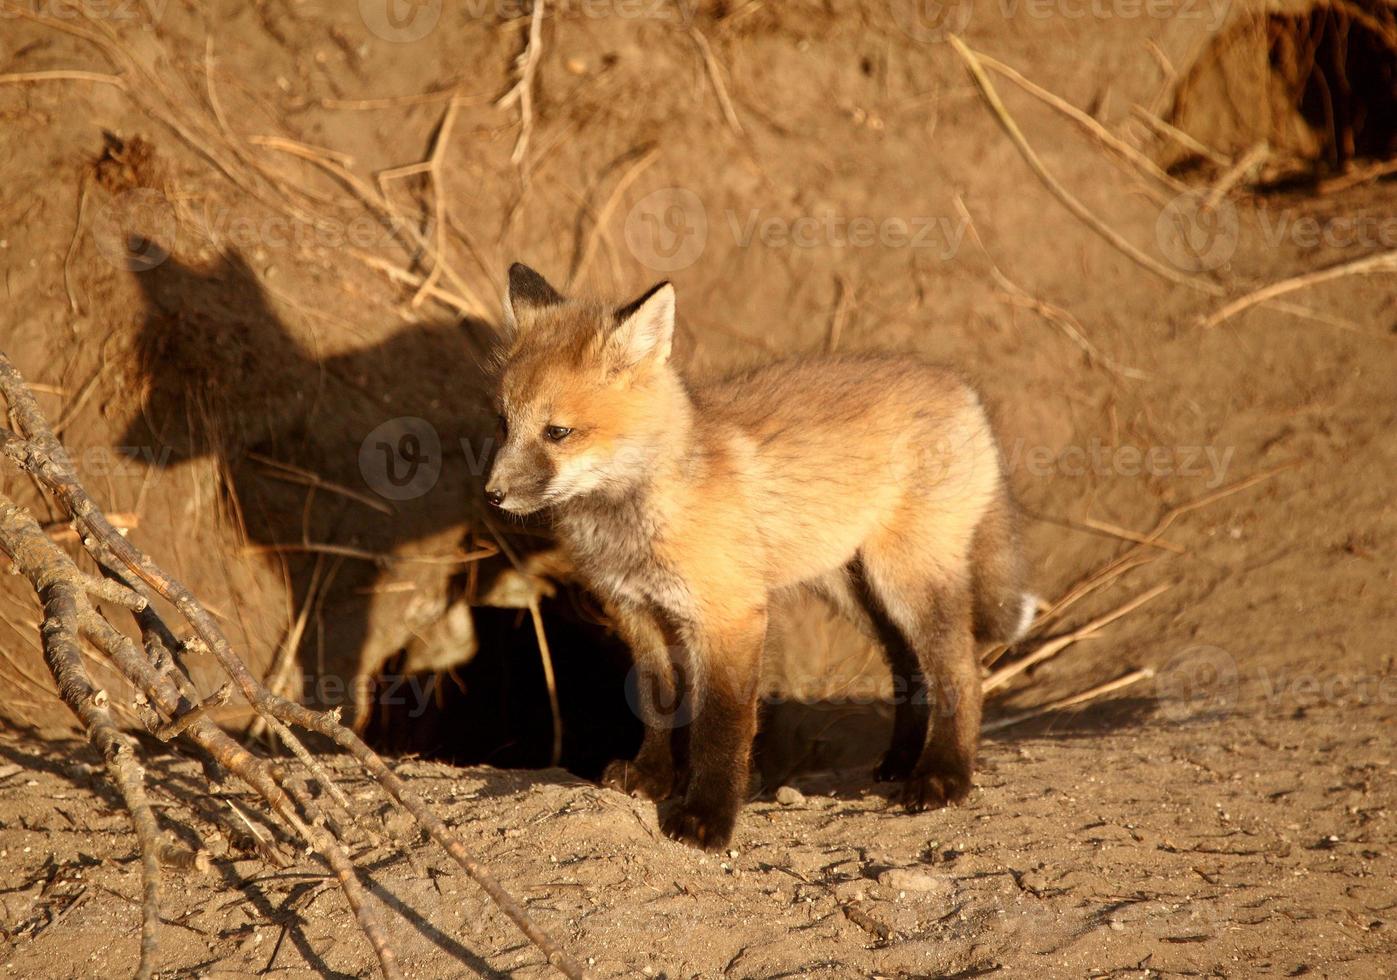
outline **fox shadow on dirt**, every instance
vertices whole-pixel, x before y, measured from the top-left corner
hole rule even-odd
[[[219,462],[221,505],[245,537],[252,560],[284,566],[293,612],[311,599],[318,613],[299,646],[301,689],[290,692],[320,706],[341,704],[381,747],[502,766],[546,766],[551,748],[551,715],[535,633],[527,609],[472,607],[476,653],[440,671],[409,674],[408,650],[459,598],[509,567],[503,555],[464,565],[369,559],[410,550],[439,556],[478,550],[490,540],[482,525],[482,485],[496,425],[484,362],[494,332],[484,321],[412,323],[377,342],[324,355],[307,347],[283,324],[254,272],[237,252],[228,252],[209,268],[194,268],[171,257],[135,275],[145,307],[134,350],[143,398],[119,444],[127,455],[169,468],[210,456]],[[580,611],[576,596],[565,590],[542,600],[566,733],[562,765],[588,775],[638,745],[639,724],[625,704],[623,690],[629,659],[622,645]],[[351,679],[381,664],[378,687],[355,698]],[[547,542],[544,537],[509,535],[515,554]]]
[[[392,555],[407,545],[436,554],[468,551],[484,542],[482,489],[496,425],[485,363],[493,328],[482,321],[424,322],[403,326],[381,341],[326,355],[309,349],[283,325],[256,276],[239,254],[231,251],[205,270],[169,258],[135,275],[146,305],[134,352],[144,395],[120,442],[125,452],[161,467],[212,457],[219,462],[222,504],[260,560],[284,566],[292,611],[314,598],[316,631],[299,645],[300,697],[319,707],[351,702],[351,678],[378,664],[379,686],[358,701],[359,722],[374,745],[462,764],[486,763],[505,768],[544,768],[551,763],[553,721],[538,643],[528,610],[470,605],[476,653],[429,669],[413,663],[410,648],[425,633],[419,595],[446,590],[425,615],[441,624],[509,566],[503,555],[462,566],[410,564],[304,550],[307,544],[365,555]],[[597,619],[588,596],[565,584],[542,602],[564,732],[560,765],[578,775],[594,779],[611,759],[632,757],[639,744],[640,722],[625,698],[630,654]],[[786,702],[766,705],[755,754],[768,789],[801,772],[871,766],[886,745],[889,706]],[[1128,717],[1064,716],[1022,729],[1061,738],[1139,723],[1135,711]],[[549,544],[537,534],[509,534],[515,554]]]

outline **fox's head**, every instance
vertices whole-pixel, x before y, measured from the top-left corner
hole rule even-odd
[[[499,445],[486,485],[486,500],[505,511],[522,515],[589,494],[624,494],[642,481],[666,448],[673,445],[674,428],[687,422],[688,404],[677,376],[669,364],[675,320],[674,289],[664,281],[623,307],[564,297],[534,270],[517,263],[511,267],[503,312],[506,337],[500,354],[497,399]]]

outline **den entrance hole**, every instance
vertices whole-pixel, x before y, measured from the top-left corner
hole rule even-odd
[[[553,713],[536,632],[528,609],[473,605],[469,611],[474,623],[476,652],[463,663],[443,670],[403,672],[406,653],[391,659],[379,673],[365,732],[367,740],[379,750],[434,759],[457,765],[488,765],[500,768],[541,769],[551,766],[554,743]],[[563,588],[554,596],[539,599],[563,727],[559,766],[583,778],[596,779],[611,759],[633,757],[640,745],[641,723],[628,704],[625,691],[633,660],[620,640],[584,612],[577,592]]]
[[[473,652],[464,662],[441,670],[403,670],[412,657],[408,650],[387,661],[376,678],[364,733],[370,745],[389,754],[409,754],[462,766],[487,765],[499,768],[542,769],[552,765],[553,717],[537,636],[529,609],[474,605],[458,607],[472,618]],[[560,583],[555,594],[540,599],[563,729],[559,766],[582,778],[596,780],[611,760],[633,758],[639,746],[643,727],[633,707],[632,657],[618,637],[599,622],[596,601],[576,587]],[[803,700],[766,693],[753,758],[757,784],[772,790],[797,774],[855,770],[871,774],[890,738],[892,706],[882,699],[826,698]]]
[[[1206,146],[1232,159],[1265,141],[1279,166],[1279,176],[1321,175],[1342,171],[1357,161],[1387,161],[1397,156],[1397,9],[1382,0],[1347,0],[1341,3],[1284,8],[1243,19],[1213,40],[1178,84],[1171,122]],[[1206,163],[1185,147],[1172,147],[1165,163],[1178,172]]]

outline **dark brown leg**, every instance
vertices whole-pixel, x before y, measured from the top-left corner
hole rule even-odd
[[[674,789],[675,771],[671,750],[671,739],[675,726],[687,723],[681,689],[677,685],[668,645],[658,622],[643,610],[633,607],[618,607],[611,610],[613,620],[632,652],[635,667],[627,682],[627,701],[645,725],[641,748],[633,760],[613,760],[602,773],[602,784],[612,789],[657,801],[667,798]]]
[[[951,588],[938,593],[913,644],[930,685],[931,721],[929,736],[920,758],[906,784],[905,801],[909,809],[920,810],[962,802],[970,793],[979,742],[983,699],[980,672],[971,626],[971,603],[968,590]]]
[[[869,582],[861,562],[857,560],[850,566],[849,575],[852,594],[866,620],[864,624],[878,641],[890,668],[894,687],[894,725],[889,747],[874,777],[879,781],[903,781],[910,777],[923,752],[929,728],[929,714],[927,685],[917,656],[901,628],[893,622],[882,602]]]
[[[735,622],[707,628],[695,637],[693,648],[700,675],[697,679],[698,699],[691,733],[688,786],[683,802],[664,818],[664,830],[671,838],[712,851],[726,846],[731,838],[738,812],[747,795],[752,744],[756,729],[760,659],[766,631],[766,611],[761,608],[741,617]]]
[[[905,767],[909,757],[915,760],[906,776],[904,801],[914,811],[962,802],[970,792],[979,739],[982,704],[980,672],[973,635],[973,618],[970,581],[949,579],[933,566],[918,566],[896,554],[865,556],[867,589],[915,655],[918,675],[901,696],[926,703],[908,710],[930,719],[917,744],[909,723],[904,725],[890,751],[891,761]]]

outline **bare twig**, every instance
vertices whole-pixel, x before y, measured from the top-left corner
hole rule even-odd
[[[84,544],[110,574],[144,597],[146,589],[173,604],[255,710],[279,730],[295,726],[328,738],[347,751],[399,805],[403,806],[564,976],[584,977],[583,970],[489,873],[467,853],[464,845],[387,764],[333,714],[314,711],[272,693],[259,683],[232,649],[216,620],[189,590],[123,537],[111,524],[80,483],[66,454],[11,361],[0,353],[0,389],[20,430],[0,440],[0,452],[36,478],[82,529]],[[63,625],[53,635],[63,668],[60,687],[82,669],[77,637],[85,636],[123,673],[154,708],[172,721],[197,711],[188,681],[174,665],[168,649],[174,638],[148,603],[137,615],[148,650],[142,652],[132,639],[113,627],[91,606],[82,571],[44,534],[32,517],[15,506],[1,506],[4,545],[43,596],[53,593],[66,604],[47,613]],[[238,745],[203,714],[189,720],[184,733],[253,789],[288,827],[329,865],[386,977],[400,977],[396,956],[388,944],[381,922],[332,823],[326,822],[304,786]],[[97,739],[113,726],[90,711],[104,707],[91,683],[67,684],[85,700],[71,704]],[[143,838],[138,811],[149,810],[134,794],[129,769],[115,772]],[[153,951],[155,892],[147,888],[147,948]],[[322,768],[298,752],[317,780],[329,782]],[[154,841],[145,866],[158,872]]]
[[[1188,191],[1188,186],[1165,172],[1151,159],[1133,146],[1113,134],[1088,114],[1055,94],[1039,86],[1008,65],[982,53],[976,53],[982,64],[1013,82],[1025,91],[1061,112],[1105,147],[1136,167],[1140,171],[1179,194]]]
[[[90,740],[98,748],[130,814],[139,842],[143,882],[141,955],[136,977],[144,979],[153,975],[159,917],[160,879],[158,852],[160,837],[154,814],[145,795],[144,776],[129,739],[119,732],[108,708],[109,694],[93,685],[80,653],[80,613],[87,600],[81,574],[66,556],[44,534],[35,520],[5,496],[0,494],[0,545],[12,558],[18,571],[31,581],[43,606],[42,636],[45,660],[58,685],[60,696],[79,719]]]
[[[558,766],[561,758],[563,735],[563,726],[551,653],[547,640],[537,596],[530,596],[529,608],[539,648],[549,700],[553,726],[553,733],[550,766]]]
[[[192,724],[207,717],[212,710],[226,704],[232,692],[231,686],[225,683],[219,690],[189,710],[157,729],[154,734],[161,741],[169,741],[185,732]]]
[[[569,274],[569,284],[574,283],[585,271],[590,263],[597,243],[620,200],[631,185],[658,157],[658,150],[652,146],[640,151],[634,160],[620,176],[597,213],[582,247]],[[636,155],[636,151],[632,151],[630,155]]]
[[[1172,125],[1142,106],[1136,104],[1131,106],[1133,114],[1158,134],[1179,143],[1190,151],[1207,159],[1219,167],[1227,167],[1231,162],[1227,157],[1200,142],[1184,131]]]
[[[1260,166],[1270,154],[1270,148],[1264,140],[1253,146],[1233,163],[1217,180],[1202,201],[1201,207],[1205,212],[1214,209],[1229,192],[1255,169]]]
[[[1118,678],[1073,695],[1054,700],[1026,711],[991,720],[983,724],[981,730],[983,734],[998,731],[1038,717],[1094,700],[1154,676],[1156,671],[1150,666],[1132,671]]]
[[[1387,251],[1275,282],[1251,292],[1228,303],[1215,312],[1199,320],[1199,325],[1206,328],[1214,327],[1241,312],[1282,295],[1315,285],[1349,276],[1388,272],[1397,272],[1397,251]]]
[[[1179,272],[1143,252],[1094,214],[1062,185],[1046,168],[1000,99],[977,56],[958,36],[951,34],[947,38],[965,64],[986,102],[1025,161],[1054,196],[1075,216],[1115,248],[1143,268],[1168,281],[1214,295],[1222,295],[1223,289],[1212,282]]]
[[[734,134],[740,137],[746,135],[733,106],[723,79],[721,70],[707,37],[697,27],[691,27],[689,32],[703,57],[708,75],[717,97],[725,121]]]
[[[544,0],[534,0],[526,45],[514,63],[518,77],[515,85],[496,102],[498,108],[507,108],[518,102],[520,114],[520,129],[511,157],[511,162],[517,167],[524,159],[532,133],[533,125],[533,84],[542,48],[542,38],[541,33],[545,4]]]
[[[1079,640],[1091,637],[1109,624],[1133,611],[1171,588],[1169,583],[1161,583],[1113,610],[1097,617],[1081,627],[1044,643],[1026,656],[995,671],[984,681],[983,688],[986,693],[1005,685],[1012,679],[1031,667],[1055,655]]]

